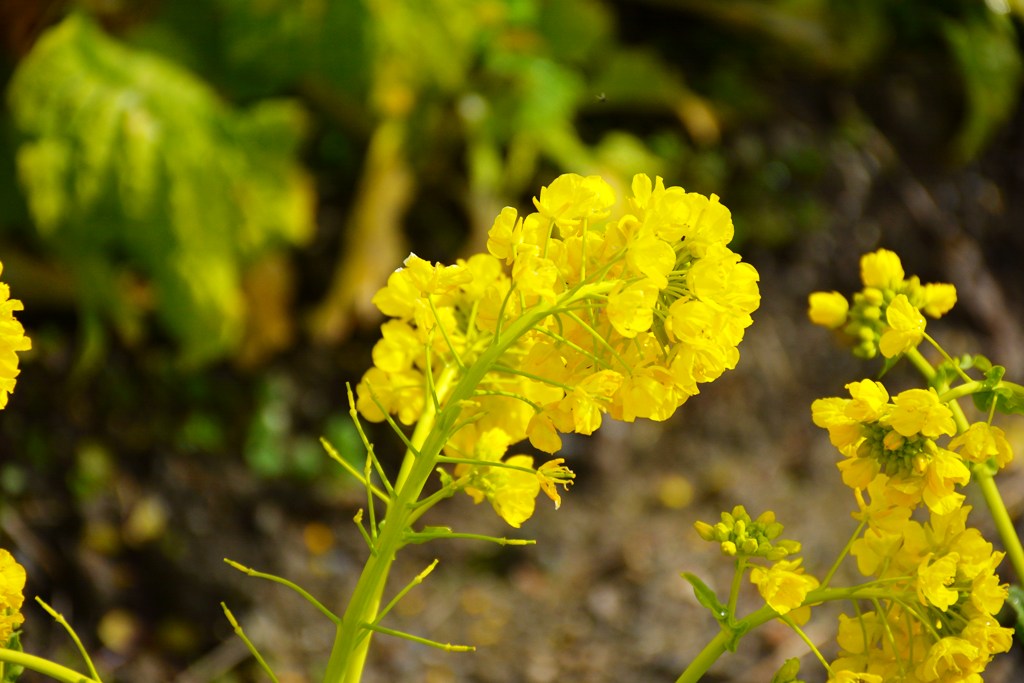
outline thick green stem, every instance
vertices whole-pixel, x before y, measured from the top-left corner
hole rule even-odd
[[[424,510],[414,507],[437,464],[437,460],[461,411],[462,402],[470,398],[484,377],[513,343],[550,313],[549,308],[522,317],[504,330],[499,341],[493,344],[466,370],[444,402],[444,407],[434,416],[427,416],[431,426],[423,430],[417,429],[416,436],[422,436],[422,445],[418,444],[418,455],[409,453],[402,469],[403,476],[396,480],[394,495],[380,526],[373,553],[365,565],[339,625],[323,683],[359,683],[372,636],[369,626],[375,623],[389,572],[398,551],[404,544],[409,526]]]
[[[706,645],[678,679],[676,683],[696,683],[727,649],[728,644],[734,635],[724,628]]]
[[[99,683],[97,680],[43,658],[23,652],[8,649],[0,648],[0,661],[6,662],[23,667],[64,683]]]
[[[731,628],[722,623],[720,631],[701,651],[676,681],[676,683],[697,683],[717,659],[729,649],[734,649],[736,641],[744,634],[779,615],[774,610],[766,605],[738,622]]]

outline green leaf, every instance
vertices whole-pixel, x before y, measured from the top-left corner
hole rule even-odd
[[[798,658],[788,658],[771,679],[771,683],[801,683],[797,678],[800,668],[800,662]]]
[[[169,60],[125,46],[107,35],[87,17],[73,14],[42,36],[14,73],[7,94],[14,126],[22,141],[17,152],[18,174],[39,234],[47,245],[76,271],[83,308],[120,321],[142,316],[151,307],[179,345],[186,361],[208,361],[233,350],[242,336],[247,310],[240,282],[245,265],[266,249],[304,241],[313,229],[313,188],[294,157],[305,128],[305,113],[291,101],[264,101],[248,111],[235,111],[201,80]],[[141,286],[126,287],[126,278],[139,278]]]
[[[693,588],[696,597],[699,603],[710,611],[716,620],[724,624],[728,621],[728,611],[725,606],[718,600],[714,592],[698,577],[692,573],[684,572],[680,575],[690,583]]]
[[[966,111],[960,130],[953,142],[953,153],[957,162],[965,162],[975,158],[996,131],[1007,121],[1018,101],[1018,88],[1021,80],[1022,66],[1015,28],[1008,18],[994,12],[981,9],[962,19],[944,21],[942,25],[944,36],[958,65],[963,82]]]
[[[993,389],[997,387],[1005,374],[1005,367],[997,365],[994,365],[985,371],[985,376],[984,385]]]
[[[986,390],[974,393],[972,397],[976,406],[980,411],[987,412],[991,410],[993,402],[995,400],[995,409],[1005,414],[1024,414],[1024,386],[1015,383],[1004,381],[1005,367],[997,365],[990,367],[985,374],[985,378],[982,383]]]
[[[1024,386],[1009,382],[1001,382],[992,390],[972,394],[976,407],[980,410],[986,412],[990,410],[994,400],[996,410],[1005,414],[1024,414]]]
[[[976,354],[972,356],[965,356],[962,360],[962,368],[965,369],[976,368],[982,372],[987,373],[994,367],[992,362],[985,356],[980,354]]]

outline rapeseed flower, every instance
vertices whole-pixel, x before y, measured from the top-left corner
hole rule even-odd
[[[0,548],[0,647],[5,647],[12,635],[20,626],[24,620],[21,610],[24,598],[23,593],[26,580],[26,571],[14,558],[9,551]]]
[[[782,616],[802,606],[808,592],[818,587],[820,583],[815,577],[806,574],[800,565],[802,560],[798,558],[794,560],[781,560],[766,568],[758,566],[753,568],[750,575],[751,582],[755,584],[766,603]]]
[[[879,340],[879,349],[884,357],[891,358],[916,347],[923,338],[926,324],[925,318],[917,308],[912,305],[904,294],[898,294],[886,309],[886,320],[889,326],[882,334]]]
[[[954,489],[970,480],[970,471],[959,454],[936,444],[936,437],[954,434],[955,426],[950,409],[940,401],[934,389],[913,389],[902,392],[890,400],[884,386],[870,379],[846,385],[851,397],[817,399],[812,405],[812,418],[815,424],[828,430],[832,442],[845,458],[838,463],[844,483],[854,489],[866,489],[880,476],[884,476],[885,495],[893,502],[912,509],[922,503],[935,512],[949,512],[959,506],[965,497]]]
[[[1013,629],[1001,627],[995,618],[1006,599],[1007,590],[994,571],[1004,557],[973,528],[965,526],[970,507],[965,505],[947,513],[932,513],[926,524],[905,517],[883,529],[874,526],[875,517],[870,517],[868,529],[851,547],[861,572],[883,584],[888,597],[873,600],[885,610],[882,618],[872,611],[853,617],[841,614],[838,641],[842,652],[831,666],[833,673],[845,670],[881,675],[884,680],[926,681],[981,680],[980,675],[995,654],[1010,650]]]
[[[849,310],[849,302],[840,292],[814,292],[809,297],[809,305],[808,314],[811,321],[816,324],[832,329],[838,328],[845,324]]]
[[[630,197],[617,204],[613,188],[599,177],[565,174],[543,188],[533,202],[535,211],[525,215],[508,206],[498,214],[488,234],[487,252],[445,267],[411,255],[372,299],[387,319],[373,353],[374,365],[357,385],[356,409],[368,420],[381,421],[392,415],[403,425],[414,425],[447,409],[449,395],[468,377],[475,383],[472,398],[460,400],[443,453],[459,459],[479,458],[477,441],[495,429],[507,436],[509,446],[525,440],[546,454],[559,451],[564,433],[592,434],[607,416],[622,420],[667,419],[705,384],[737,365],[738,347],[760,301],[757,271],[727,247],[734,233],[729,211],[714,197],[705,197],[642,175],[633,178]],[[524,500],[542,490],[558,503],[549,474],[527,475],[533,461],[519,469],[481,464],[479,477],[460,464],[456,471],[468,477],[467,494],[490,501],[508,522],[521,523],[532,509]]]
[[[25,334],[21,323],[14,317],[14,313],[24,309],[20,300],[10,298],[9,286],[5,282],[0,282],[0,409],[6,408],[9,394],[14,390],[16,379],[20,372],[18,352],[26,351],[31,348],[31,341]],[[0,261],[0,276],[3,271],[3,265]]]
[[[984,422],[975,422],[964,432],[953,439],[949,444],[949,449],[957,453],[966,460],[976,463],[982,463],[991,460],[1001,469],[1014,459],[1012,449],[1002,429]]]

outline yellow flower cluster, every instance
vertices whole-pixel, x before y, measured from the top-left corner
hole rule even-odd
[[[445,409],[450,391],[468,377],[477,384],[474,397],[464,402],[444,451],[448,457],[505,463],[515,466],[478,468],[468,491],[479,500],[486,498],[509,523],[518,526],[533,509],[524,502],[540,489],[552,495],[555,482],[566,483],[567,471],[548,462],[531,482],[524,476],[533,466],[531,457],[514,455],[505,460],[505,448],[527,439],[538,450],[553,454],[561,448],[561,433],[590,434],[600,427],[604,415],[630,422],[639,417],[664,421],[698,389],[738,363],[738,346],[760,301],[757,271],[727,247],[734,234],[730,214],[714,195],[708,198],[639,174],[632,181],[632,194],[618,208],[612,187],[599,176],[560,175],[534,199],[536,211],[522,217],[514,208],[504,208],[488,233],[487,252],[446,267],[411,255],[373,300],[389,320],[382,325],[382,338],[373,351],[374,364],[357,387],[357,408],[367,419],[380,421],[393,414],[402,424],[413,425]],[[455,475],[470,476],[464,466]]]
[[[31,346],[30,339],[25,336],[23,327],[14,316],[15,311],[23,310],[23,304],[18,300],[10,298],[9,285],[0,281],[0,409],[6,408],[9,395],[14,389],[19,370],[18,365],[19,361],[17,352],[29,350]],[[3,265],[0,261],[0,275],[2,275]]]
[[[946,404],[935,388],[905,390],[891,397],[881,382],[866,379],[846,385],[849,397],[823,398],[812,403],[814,424],[827,429],[832,443],[845,457],[839,464],[844,483],[854,489],[862,531],[849,547],[861,573],[869,578],[873,610],[839,618],[840,657],[831,665],[832,680],[889,681],[981,681],[981,674],[994,655],[1010,648],[1013,630],[1001,627],[995,618],[1009,592],[994,572],[1003,557],[976,529],[967,527],[968,507],[958,489],[971,479],[971,465],[984,463],[993,472],[1012,461],[1013,452],[1002,430],[985,422],[968,425],[956,405]],[[924,337],[925,315],[938,318],[954,305],[957,296],[952,284],[921,285],[917,277],[906,278],[897,255],[882,249],[861,259],[864,290],[854,296],[852,308],[839,293],[815,293],[810,298],[810,317],[815,323],[844,330],[858,341],[855,353],[868,358],[880,353],[889,359],[916,347]],[[928,509],[929,521],[923,524],[911,517],[922,504]]]
[[[880,352],[889,359],[916,347],[923,338],[926,325],[925,315],[938,319],[956,304],[956,291],[954,285],[941,283],[922,285],[917,275],[907,279],[899,257],[891,251],[881,249],[862,257],[860,265],[861,278],[864,288],[853,295],[852,304],[839,292],[815,292],[809,296],[809,316],[812,322],[833,329],[841,328],[854,342],[854,354],[864,358],[873,358]]]
[[[695,523],[695,529],[702,539],[719,544],[723,554],[730,556],[759,557],[774,561],[780,560],[800,551],[800,545],[798,541],[778,539],[785,527],[776,520],[774,512],[766,511],[755,519],[751,518],[742,505],[736,505],[732,511],[721,513],[721,521],[713,525],[700,521]]]
[[[810,608],[803,605],[808,593],[820,585],[818,580],[804,571],[801,559],[792,557],[801,550],[800,542],[779,538],[785,528],[776,519],[773,511],[766,511],[753,520],[742,505],[738,505],[730,512],[722,512],[720,521],[713,525],[701,521],[695,522],[695,529],[704,540],[718,543],[723,554],[737,558],[743,566],[752,565],[750,579],[768,605],[780,615],[788,615],[801,624],[809,618]],[[767,560],[773,564],[765,567],[750,560]]]
[[[23,602],[23,593],[26,580],[26,573],[24,569],[7,550],[0,548],[0,647],[6,647],[12,635],[20,626],[24,620],[21,610]]]
[[[923,502],[934,513],[948,513],[960,507],[965,497],[954,489],[970,480],[970,470],[956,451],[937,446],[936,437],[954,435],[955,425],[951,410],[941,402],[934,389],[909,389],[890,399],[887,390],[880,382],[867,379],[846,385],[851,397],[817,399],[812,405],[812,416],[816,425],[828,430],[831,442],[846,457],[839,464],[844,483],[854,489],[864,489],[879,476],[884,475],[887,483],[885,494],[887,499],[911,509]],[[976,432],[978,444],[971,447],[983,450],[981,431]],[[967,441],[961,440],[951,446],[966,450]],[[989,436],[995,439],[994,432],[988,431]]]
[[[851,552],[856,557],[860,571],[885,587],[886,600],[875,600],[876,609],[852,618],[841,614],[838,638],[841,651],[831,669],[878,676],[881,681],[982,681],[981,674],[995,654],[1010,650],[1014,630],[1000,626],[995,617],[1007,597],[1007,588],[994,573],[1004,554],[994,550],[977,529],[966,527],[968,505],[944,514],[932,512],[928,524],[911,520],[907,508],[885,502],[884,484],[876,482],[871,486],[872,502],[862,504],[859,516],[869,524],[865,534],[854,542]]]

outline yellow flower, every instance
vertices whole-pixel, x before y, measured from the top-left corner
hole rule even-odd
[[[882,676],[874,674],[861,672],[855,672],[847,670],[835,671],[835,675],[829,678],[829,683],[883,683],[884,680]]]
[[[521,254],[515,261],[513,265],[512,276],[517,288],[525,295],[529,297],[537,297],[548,302],[553,302],[556,297],[556,287],[559,281],[559,272],[556,264],[551,259],[532,254]]]
[[[659,290],[667,286],[668,282],[668,274],[672,271],[676,261],[676,254],[672,245],[652,235],[641,237],[630,244],[627,251],[627,262],[631,268],[649,278]]]
[[[408,277],[404,269],[400,268],[392,273],[388,278],[386,285],[373,296],[372,302],[384,315],[411,320],[414,314],[414,304],[420,293]]]
[[[649,330],[653,321],[653,309],[658,295],[659,289],[651,279],[644,279],[609,295],[606,313],[615,330],[624,337],[632,339],[639,333]]]
[[[812,404],[812,419],[815,425],[828,430],[831,443],[842,453],[849,455],[863,439],[863,425],[857,420],[849,417],[846,412],[851,400],[837,397],[830,397],[815,400]]]
[[[555,504],[556,510],[560,507],[561,499],[557,489],[558,484],[562,486],[567,490],[572,483],[575,475],[569,468],[563,465],[565,459],[557,458],[541,465],[537,470],[537,476],[541,489]]]
[[[0,282],[0,410],[7,405],[9,394],[14,390],[16,379],[20,372],[17,352],[30,350],[31,342],[29,338],[25,336],[23,326],[14,318],[14,312],[24,310],[21,301],[9,297],[9,288],[6,283]],[[3,265],[0,261],[0,275],[3,270]]]
[[[892,559],[903,545],[904,538],[901,532],[897,530],[890,531],[873,526],[869,526],[860,538],[856,539],[851,546],[851,554],[856,558],[859,571],[866,576],[874,576],[885,571],[890,564]],[[908,509],[901,505],[900,509]]]
[[[402,423],[408,425],[414,424],[419,417],[425,402],[424,379],[421,373],[416,370],[408,370],[401,372],[389,373],[372,366],[365,374],[357,386],[357,410],[371,422],[383,422],[386,418],[386,414],[397,414]]]
[[[812,323],[832,329],[838,328],[845,324],[849,310],[849,302],[840,292],[814,292],[809,297],[808,315]]]
[[[542,187],[539,197],[534,199],[534,204],[541,216],[555,223],[563,237],[578,233],[584,222],[595,221],[607,216],[610,208],[615,202],[614,191],[608,183],[598,176],[583,177],[576,174],[563,174],[557,178],[548,186]]]
[[[930,553],[918,568],[916,587],[919,600],[924,605],[932,605],[944,611],[957,602],[959,596],[956,589],[950,587],[954,582],[956,578],[959,555],[955,553],[951,553],[933,561]]]
[[[950,310],[955,304],[957,300],[957,293],[954,285],[943,283],[924,284],[922,296],[923,302],[922,309],[925,314],[934,318],[938,318]]]
[[[876,658],[875,644],[891,631],[891,627],[873,611],[861,613],[858,618],[852,618],[845,614],[840,614],[837,638],[837,642],[841,649],[841,657],[833,663],[831,668],[836,674],[836,680],[851,683],[858,680],[857,676],[864,676],[864,673],[855,673],[850,677],[840,677],[839,674],[864,671],[873,664],[872,660]],[[864,678],[864,682],[876,680],[871,678]],[[879,676],[878,681],[885,680]]]
[[[964,458],[972,462],[981,463],[993,458],[999,468],[1005,467],[1013,458],[1013,452],[1003,430],[983,422],[977,422],[970,425],[967,431],[954,438],[949,445],[949,449],[958,453]]]
[[[625,378],[616,396],[618,403],[613,405],[611,411],[613,418],[628,422],[632,422],[638,417],[661,421],[668,419],[681,404],[688,398],[688,394],[678,390],[670,370],[660,366],[652,365],[637,370]]]
[[[759,592],[769,606],[781,615],[798,608],[803,604],[808,592],[820,586],[818,580],[811,576],[804,574],[800,559],[794,560],[780,560],[767,569],[756,567],[752,569],[750,579],[757,587]]]
[[[554,454],[562,448],[562,441],[550,415],[542,412],[534,415],[528,424],[527,435],[532,446],[543,452]]]
[[[1008,585],[1001,583],[999,577],[994,573],[994,569],[1002,559],[1004,553],[995,553],[990,556],[989,566],[992,568],[978,574],[973,578],[970,594],[971,604],[983,614],[992,615],[997,614],[1004,604],[1008,594]]]
[[[714,243],[708,247],[703,257],[694,263],[687,273],[686,282],[691,294],[699,300],[708,304],[714,308],[745,316],[757,309],[760,302],[760,294],[757,286],[758,274],[751,265],[740,261],[740,257],[722,244]]]
[[[536,499],[542,487],[537,476],[532,473],[500,467],[491,467],[486,475],[488,483],[487,497],[495,510],[511,527],[518,528],[533,515]],[[517,467],[532,468],[533,460],[531,456],[516,455],[506,459],[506,463]]]
[[[384,323],[381,327],[382,338],[375,344],[372,350],[372,356],[375,366],[386,372],[400,372],[411,368],[415,360],[424,354],[423,344],[413,328],[405,321],[398,319],[392,319]]]
[[[921,466],[924,470],[923,487],[920,492],[920,498],[931,511],[941,514],[946,514],[960,508],[966,496],[955,491],[955,484],[964,485],[970,480],[970,469],[952,452],[935,446],[931,441],[932,445],[926,452],[930,452],[930,458],[921,458],[926,463]],[[913,491],[917,482],[905,480],[904,485]]]
[[[889,250],[881,249],[865,255],[861,258],[860,266],[862,283],[867,287],[874,287],[880,289],[895,289],[904,281],[905,273],[898,255]]]
[[[666,419],[705,383],[737,365],[742,337],[760,300],[757,271],[725,246],[733,234],[730,213],[714,197],[706,198],[637,174],[624,212],[600,225],[617,201],[611,187],[599,178],[565,174],[544,187],[533,201],[537,211],[522,215],[509,206],[501,211],[488,232],[487,251],[449,267],[410,256],[373,301],[390,320],[382,325],[382,338],[373,349],[374,364],[357,386],[357,408],[368,420],[379,421],[395,414],[407,426],[422,418],[426,405],[456,414],[459,428],[445,438],[445,454],[481,459],[490,430],[498,429],[508,436],[509,445],[528,439],[537,449],[554,454],[562,445],[562,433],[590,434],[600,426],[605,414],[620,420]],[[537,486],[558,501],[552,476],[492,465],[456,466],[455,477],[470,476],[464,491],[478,501],[489,500],[509,523],[518,524],[532,512]],[[471,397],[463,390],[468,373],[477,380]]]
[[[612,396],[622,383],[623,377],[617,372],[610,370],[602,370],[589,376],[576,386],[562,401],[563,408],[571,413],[575,432],[588,436],[598,429],[602,422],[602,415],[610,401]]]
[[[697,193],[685,193],[685,204],[690,214],[690,219],[686,222],[683,236],[691,251],[697,258],[702,258],[709,247],[714,244],[725,245],[732,241],[734,234],[734,228],[729,209],[720,203],[719,197],[714,194],[707,197]]]
[[[488,232],[487,248],[489,253],[499,259],[503,259],[510,264],[515,257],[516,249],[522,238],[522,220],[518,218],[516,209],[509,207],[504,207]]]
[[[16,562],[11,553],[4,549],[0,549],[0,647],[5,647],[12,634],[23,622],[24,618],[20,611],[24,600],[23,593],[26,580],[26,573],[24,568]]]
[[[859,422],[864,423],[879,421],[889,409],[889,396],[887,390],[881,382],[866,379],[860,381],[847,384],[845,388],[850,392],[851,398],[844,411],[846,416]]]
[[[897,432],[903,436],[909,437],[919,434],[932,438],[942,435],[952,435],[955,431],[955,423],[950,409],[940,401],[934,388],[926,389],[911,389],[902,392],[892,399],[894,406],[885,421]]]
[[[883,333],[879,342],[879,349],[886,358],[891,358],[916,347],[922,339],[925,331],[925,319],[919,310],[913,306],[905,295],[899,294],[893,300],[886,309],[886,319],[889,326]]]
[[[914,670],[918,680],[931,681],[963,681],[969,683],[981,683],[982,679],[980,675],[988,661],[989,655],[968,641],[959,637],[951,636],[940,639],[930,647],[925,658]]]
[[[472,273],[466,269],[465,264],[459,264],[446,266],[442,264],[433,264],[411,253],[404,262],[404,268],[399,271],[405,275],[416,290],[421,294],[443,294],[448,293],[471,281]]]

